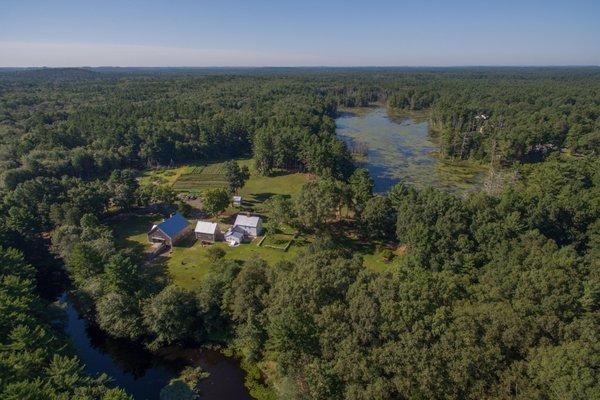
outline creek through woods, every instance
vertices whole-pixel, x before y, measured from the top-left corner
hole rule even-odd
[[[201,399],[208,400],[234,399],[238,400],[252,399],[244,386],[244,373],[236,359],[224,355],[216,351],[202,348],[164,348],[156,353],[149,352],[142,344],[110,338],[94,325],[90,324],[80,316],[75,301],[65,292],[60,299],[66,305],[67,321],[65,330],[74,346],[77,353],[84,364],[87,373],[94,376],[104,373],[111,377],[113,384],[123,388],[137,400],[158,400],[160,391],[171,379],[176,378],[185,366],[198,366],[210,373],[210,377],[201,381]]]
[[[111,377],[113,384],[123,388],[137,400],[152,400],[159,399],[160,390],[179,374],[185,366],[200,366],[211,375],[201,382],[201,398],[206,400],[237,399],[252,399],[244,386],[244,373],[236,359],[224,355],[216,351],[198,348],[164,348],[155,353],[148,351],[142,344],[110,338],[98,328],[80,316],[76,302],[65,292],[59,297],[66,307],[67,321],[65,329],[88,374],[95,375],[104,373]],[[480,187],[485,174],[484,169],[467,164],[446,162],[434,156],[439,148],[429,134],[427,122],[407,118],[403,119],[390,118],[385,108],[368,108],[341,113],[336,120],[336,131],[338,136],[351,147],[359,143],[365,145],[366,153],[357,163],[361,166],[368,169],[374,180],[376,192],[385,192],[400,181],[420,187],[432,186],[453,192],[464,192],[474,190]]]

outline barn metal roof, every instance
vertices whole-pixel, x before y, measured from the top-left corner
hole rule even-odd
[[[157,225],[157,228],[164,232],[164,233],[170,237],[174,237],[175,236],[184,230],[189,226],[189,221],[179,213],[175,213],[169,218]]]

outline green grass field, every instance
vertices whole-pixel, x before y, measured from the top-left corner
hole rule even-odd
[[[157,223],[162,220],[161,216],[155,215],[144,215],[142,216],[130,216],[123,220],[119,221],[112,221],[109,225],[113,230],[114,238],[117,246],[121,248],[132,247],[139,247],[142,251],[150,247],[147,236],[147,232],[151,229],[152,225]]]
[[[243,244],[237,247],[230,247],[224,242],[203,246],[191,235],[187,240],[173,247],[172,251],[165,253],[156,259],[153,263],[164,264],[174,283],[191,290],[198,287],[200,281],[210,270],[210,262],[207,257],[207,251],[209,247],[214,246],[225,249],[225,259],[234,260],[240,262],[256,257],[260,257],[272,266],[279,261],[293,258],[306,244],[310,238],[303,238],[298,241],[298,246],[293,245],[286,251],[257,245],[259,238],[250,243]],[[160,216],[152,215],[145,216],[133,216],[120,221],[114,221],[110,225],[113,229],[117,246],[121,248],[133,248],[143,251],[149,248],[147,233],[153,224],[161,220]],[[194,226],[196,221],[190,221]]]
[[[155,263],[164,264],[173,282],[185,288],[193,290],[197,288],[203,277],[209,272],[211,264],[207,257],[207,250],[211,245],[225,249],[225,258],[241,262],[258,256],[272,266],[279,261],[294,258],[306,245],[315,239],[312,235],[301,235],[294,239],[287,251],[281,249],[293,238],[294,230],[287,228],[279,232],[272,230],[268,220],[269,211],[264,205],[265,201],[276,195],[293,197],[297,196],[303,184],[311,178],[308,174],[279,172],[271,176],[262,176],[255,169],[251,159],[238,160],[239,164],[248,166],[251,176],[239,193],[244,199],[246,209],[265,217],[264,226],[267,234],[262,246],[258,246],[259,238],[252,242],[235,247],[230,247],[224,242],[203,246],[192,237],[188,240],[176,246],[169,252],[158,258]],[[141,184],[155,183],[169,185],[180,191],[199,193],[207,188],[226,185],[224,178],[224,162],[205,165],[191,165],[174,168],[148,171],[141,176]],[[149,247],[146,234],[153,224],[161,220],[161,216],[150,215],[146,216],[133,216],[123,220],[111,223],[119,247],[136,247],[143,251]],[[347,237],[338,237],[339,245],[364,256],[365,267],[375,270],[387,270],[397,262],[385,262],[378,246],[371,244],[364,244]],[[221,230],[225,231],[231,221],[231,216],[240,210],[231,206],[223,217],[214,220],[220,223]],[[193,226],[196,220],[191,220]]]
[[[153,169],[145,171],[141,176],[139,180],[141,185],[155,184],[164,185],[173,185],[178,178],[183,174],[189,173],[195,167],[185,166],[181,166],[174,168],[165,168]]]
[[[166,264],[169,272],[174,282],[183,287],[192,290],[197,289],[202,279],[210,270],[211,263],[207,257],[207,250],[211,247],[218,247],[225,250],[225,259],[233,260],[241,262],[254,258],[260,258],[266,261],[269,265],[273,265],[279,261],[293,258],[302,248],[299,246],[291,246],[287,252],[280,250],[257,245],[258,239],[250,243],[240,245],[236,247],[229,247],[225,242],[220,242],[203,246],[198,242],[191,240],[178,246],[174,247],[172,252],[168,257]]]

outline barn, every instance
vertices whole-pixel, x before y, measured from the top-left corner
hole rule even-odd
[[[199,220],[196,225],[194,232],[197,239],[203,242],[208,242],[212,243],[216,242],[221,234],[217,223],[215,223],[208,221],[203,221]]]
[[[150,243],[163,243],[169,246],[176,244],[189,235],[191,231],[189,221],[179,213],[174,213],[171,217],[156,225],[154,225],[148,233],[148,239]]]

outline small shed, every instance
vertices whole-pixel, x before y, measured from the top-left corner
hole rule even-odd
[[[164,243],[165,245],[172,246],[188,236],[191,231],[189,221],[179,213],[171,214],[171,217],[156,225],[154,225],[148,233],[148,239],[150,243]]]
[[[262,219],[257,216],[250,216],[238,214],[234,223],[234,227],[238,227],[242,228],[247,236],[251,237],[255,237],[261,234],[263,229],[262,226]]]
[[[242,196],[233,196],[233,202],[234,206],[242,206],[243,204],[243,200]]]
[[[194,232],[197,239],[204,242],[209,242],[213,243],[218,240],[221,233],[219,229],[218,224],[208,221],[203,221],[199,220],[196,225]]]
[[[241,243],[246,240],[246,235],[245,231],[241,228],[236,226],[233,226],[227,230],[224,236],[225,241],[231,246],[235,246],[240,244]]]

